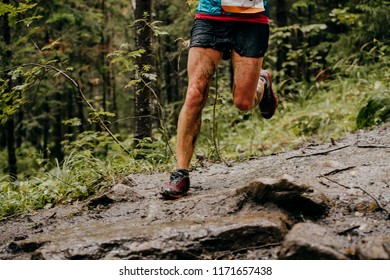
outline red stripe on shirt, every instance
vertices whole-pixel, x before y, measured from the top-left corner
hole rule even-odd
[[[195,17],[197,19],[205,19],[223,21],[233,21],[248,22],[265,24],[269,24],[269,20],[267,16],[264,14],[259,13],[253,14],[231,14],[227,15],[225,14],[217,15],[213,15],[201,13],[197,13]]]

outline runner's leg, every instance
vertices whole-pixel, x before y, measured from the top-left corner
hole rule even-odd
[[[195,143],[199,134],[201,125],[201,112],[207,100],[209,87],[210,87],[211,81],[216,69],[222,57],[222,53],[214,49],[206,48],[192,47],[189,52],[188,63],[188,77],[189,79],[185,102],[182,108],[179,116],[177,132],[177,147],[176,151],[177,167],[179,169],[189,169],[190,162],[195,148]]]
[[[237,108],[242,111],[247,111],[256,107],[259,103],[262,96],[262,91],[258,95],[256,90],[259,82],[260,72],[263,62],[263,58],[256,58],[246,57],[240,56],[237,52],[233,51],[232,56],[234,72],[233,97],[234,103]]]

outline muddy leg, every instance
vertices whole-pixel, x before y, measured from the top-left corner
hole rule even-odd
[[[178,169],[189,169],[190,162],[195,148],[195,144],[200,131],[201,123],[201,112],[207,100],[210,84],[216,68],[221,60],[222,54],[216,50],[203,48],[194,47],[189,50],[188,67],[188,72],[189,82],[185,102],[182,108],[179,116],[177,134],[177,147],[176,152]]]

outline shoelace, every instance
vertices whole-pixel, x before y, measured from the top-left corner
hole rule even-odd
[[[180,171],[176,171],[176,172],[171,173],[170,177],[171,181],[177,181],[186,176],[188,176],[188,174],[184,174],[186,173]]]

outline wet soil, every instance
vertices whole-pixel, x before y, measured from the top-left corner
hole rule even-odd
[[[220,163],[203,162],[201,167],[191,172],[191,190],[188,195],[176,201],[166,201],[159,198],[158,190],[168,179],[169,173],[128,175],[123,182],[86,200],[67,205],[59,205],[51,209],[42,210],[23,216],[6,218],[0,221],[0,259],[390,259],[390,122],[369,131],[359,131],[327,144],[305,143],[293,151],[242,162]]]

